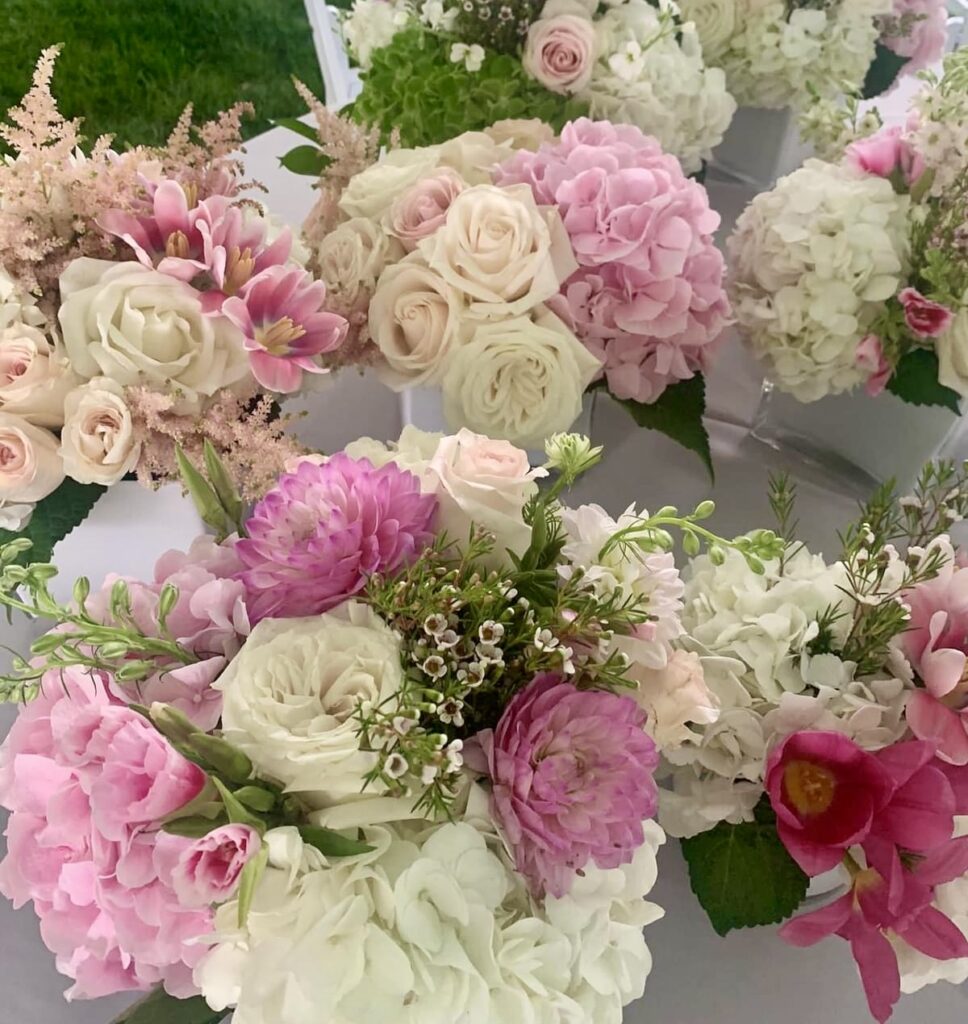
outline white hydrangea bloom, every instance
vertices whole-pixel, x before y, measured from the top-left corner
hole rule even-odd
[[[852,175],[842,167],[810,159],[801,168],[780,180],[773,190],[758,195],[741,215],[727,244],[732,268],[730,287],[734,311],[755,356],[762,360],[780,388],[803,401],[814,401],[827,394],[845,392],[861,384],[869,374],[856,362],[856,348],[885,303],[900,288],[908,258],[908,197],[896,195],[889,181],[875,176]]]
[[[723,71],[705,66],[700,41],[692,22],[681,23],[679,7],[671,0],[662,0],[657,7],[645,0],[627,0],[613,5],[595,23],[598,58],[588,86],[578,97],[590,103],[590,117],[635,125],[658,139],[664,149],[679,159],[686,173],[696,172],[723,138],[737,105],[727,90]]]
[[[413,16],[411,4],[406,0],[357,0],[342,22],[342,31],[348,50],[364,70],[371,66],[373,53],[391,43],[395,35],[407,25]]]

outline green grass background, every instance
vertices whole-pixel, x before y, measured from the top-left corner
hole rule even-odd
[[[322,83],[302,0],[0,0],[0,110],[5,111],[23,97],[39,51],[52,43],[65,43],[54,78],[54,91],[64,115],[84,117],[84,135],[91,141],[103,132],[116,135],[116,145],[163,142],[185,104],[194,102],[197,121],[209,118],[238,99],[255,103],[257,117],[245,124],[247,138],[266,129],[270,119],[302,113],[305,107],[292,88],[290,76],[295,74],[321,96]]]

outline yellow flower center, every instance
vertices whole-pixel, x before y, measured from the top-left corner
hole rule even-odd
[[[185,195],[187,204],[189,209],[193,209],[198,203],[198,187],[196,183],[181,183],[181,187]]]
[[[250,248],[240,250],[238,246],[234,246],[227,255],[224,290],[226,294],[231,295],[236,294],[251,278],[255,265],[255,259]]]
[[[256,329],[256,341],[272,356],[284,356],[289,354],[290,348],[290,343],[303,336],[306,332],[302,326],[294,323],[289,316],[280,319],[271,324]]]
[[[783,779],[786,794],[798,813],[804,816],[820,815],[832,805],[837,779],[829,769],[808,761],[793,761],[785,767]]]
[[[188,258],[190,251],[188,238],[184,232],[178,230],[171,233],[166,240],[165,251],[167,257]]]

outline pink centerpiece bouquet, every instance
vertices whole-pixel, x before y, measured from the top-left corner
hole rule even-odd
[[[152,581],[108,578],[100,588],[78,579],[71,604],[59,605],[47,589],[54,567],[29,561],[26,538],[0,547],[0,603],[55,622],[2,682],[3,696],[24,704],[0,752],[0,802],[10,813],[0,889],[18,905],[32,903],[71,999],[152,990],[124,1019],[129,1023],[235,1020],[239,1024],[496,1022],[620,1024],[623,1006],[641,995],[652,961],[641,930],[663,912],[647,900],[664,834],[656,823],[658,742],[714,715],[704,687],[662,686],[680,632],[683,590],[668,529],[681,530],[691,551],[706,541],[755,565],[779,552],[779,540],[768,531],[727,544],[705,529],[709,501],[692,513],[628,511],[616,521],[597,505],[567,508],[558,496],[601,456],[583,437],[560,434],[549,441],[545,466],[531,466],[523,450],[465,431],[444,437],[407,429],[394,446],[363,439],[335,456],[299,458],[249,513],[209,447],[209,477],[186,462],[186,483],[207,514],[220,509],[226,530],[161,557]]]
[[[30,91],[0,131],[13,156],[0,163],[0,536],[23,533],[34,541],[40,557],[85,517],[104,489],[131,475],[151,487],[177,477],[176,446],[198,457],[207,439],[255,496],[267,488],[297,447],[284,437],[275,399],[299,390],[305,376],[323,372],[322,358],[341,346],[348,326],[342,317],[325,309],[325,286],[308,271],[288,229],[275,225],[241,177],[239,127],[247,106],[238,105],[214,122],[195,128],[187,109],[164,147],[139,147],[119,153],[105,136],[84,150],[79,121],[62,118],[50,90],[56,47],[41,55]]]

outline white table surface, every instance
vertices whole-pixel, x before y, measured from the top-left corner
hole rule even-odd
[[[735,932],[723,940],[713,932],[691,891],[675,841],[662,851],[660,878],[652,898],[666,909],[666,917],[646,931],[655,962],[644,999],[626,1010],[625,1024],[821,1024],[866,1024],[870,1019],[846,943],[832,938],[809,950],[792,949],[778,940],[772,927]],[[758,400],[760,377],[755,366],[732,337],[708,380],[709,409],[722,420],[710,424],[718,478],[711,487],[699,462],[659,435],[634,429],[623,411],[606,400],[597,404],[593,431],[596,441],[606,443],[609,458],[582,481],[572,500],[595,500],[616,513],[632,502],[654,508],[668,502],[685,508],[710,495],[718,502],[712,526],[727,535],[770,523],[765,487],[768,470],[785,466],[782,457],[749,439],[745,427]],[[65,576],[59,592],[67,597],[70,579],[83,572],[96,580],[108,571],[147,577],[158,554],[171,546],[186,546],[197,531],[196,521],[174,488],[154,496],[131,485],[114,489],[97,507],[82,531],[61,543],[55,555]],[[122,996],[93,1003],[64,1004],[61,994],[69,983],[54,972],[53,959],[40,942],[36,921],[29,908],[16,912],[0,899],[0,1024],[106,1024],[131,998]],[[321,450],[335,450],[362,433],[388,440],[399,433],[398,399],[373,379],[350,372],[311,402],[311,413],[299,428],[303,437]],[[308,181],[279,170],[277,156],[296,141],[293,135],[277,128],[248,144],[247,171],[270,187],[269,200],[274,214],[298,225],[312,198]],[[836,531],[852,517],[853,498],[827,490],[821,481],[800,480],[802,539],[818,550],[835,551]],[[900,1001],[893,1024],[951,1024],[968,1019],[968,989],[942,984]],[[713,201],[729,223],[746,200],[742,189],[712,185]],[[2,643],[22,650],[36,628],[18,619],[12,624],[0,623]],[[14,717],[12,708],[0,708],[0,734]]]

